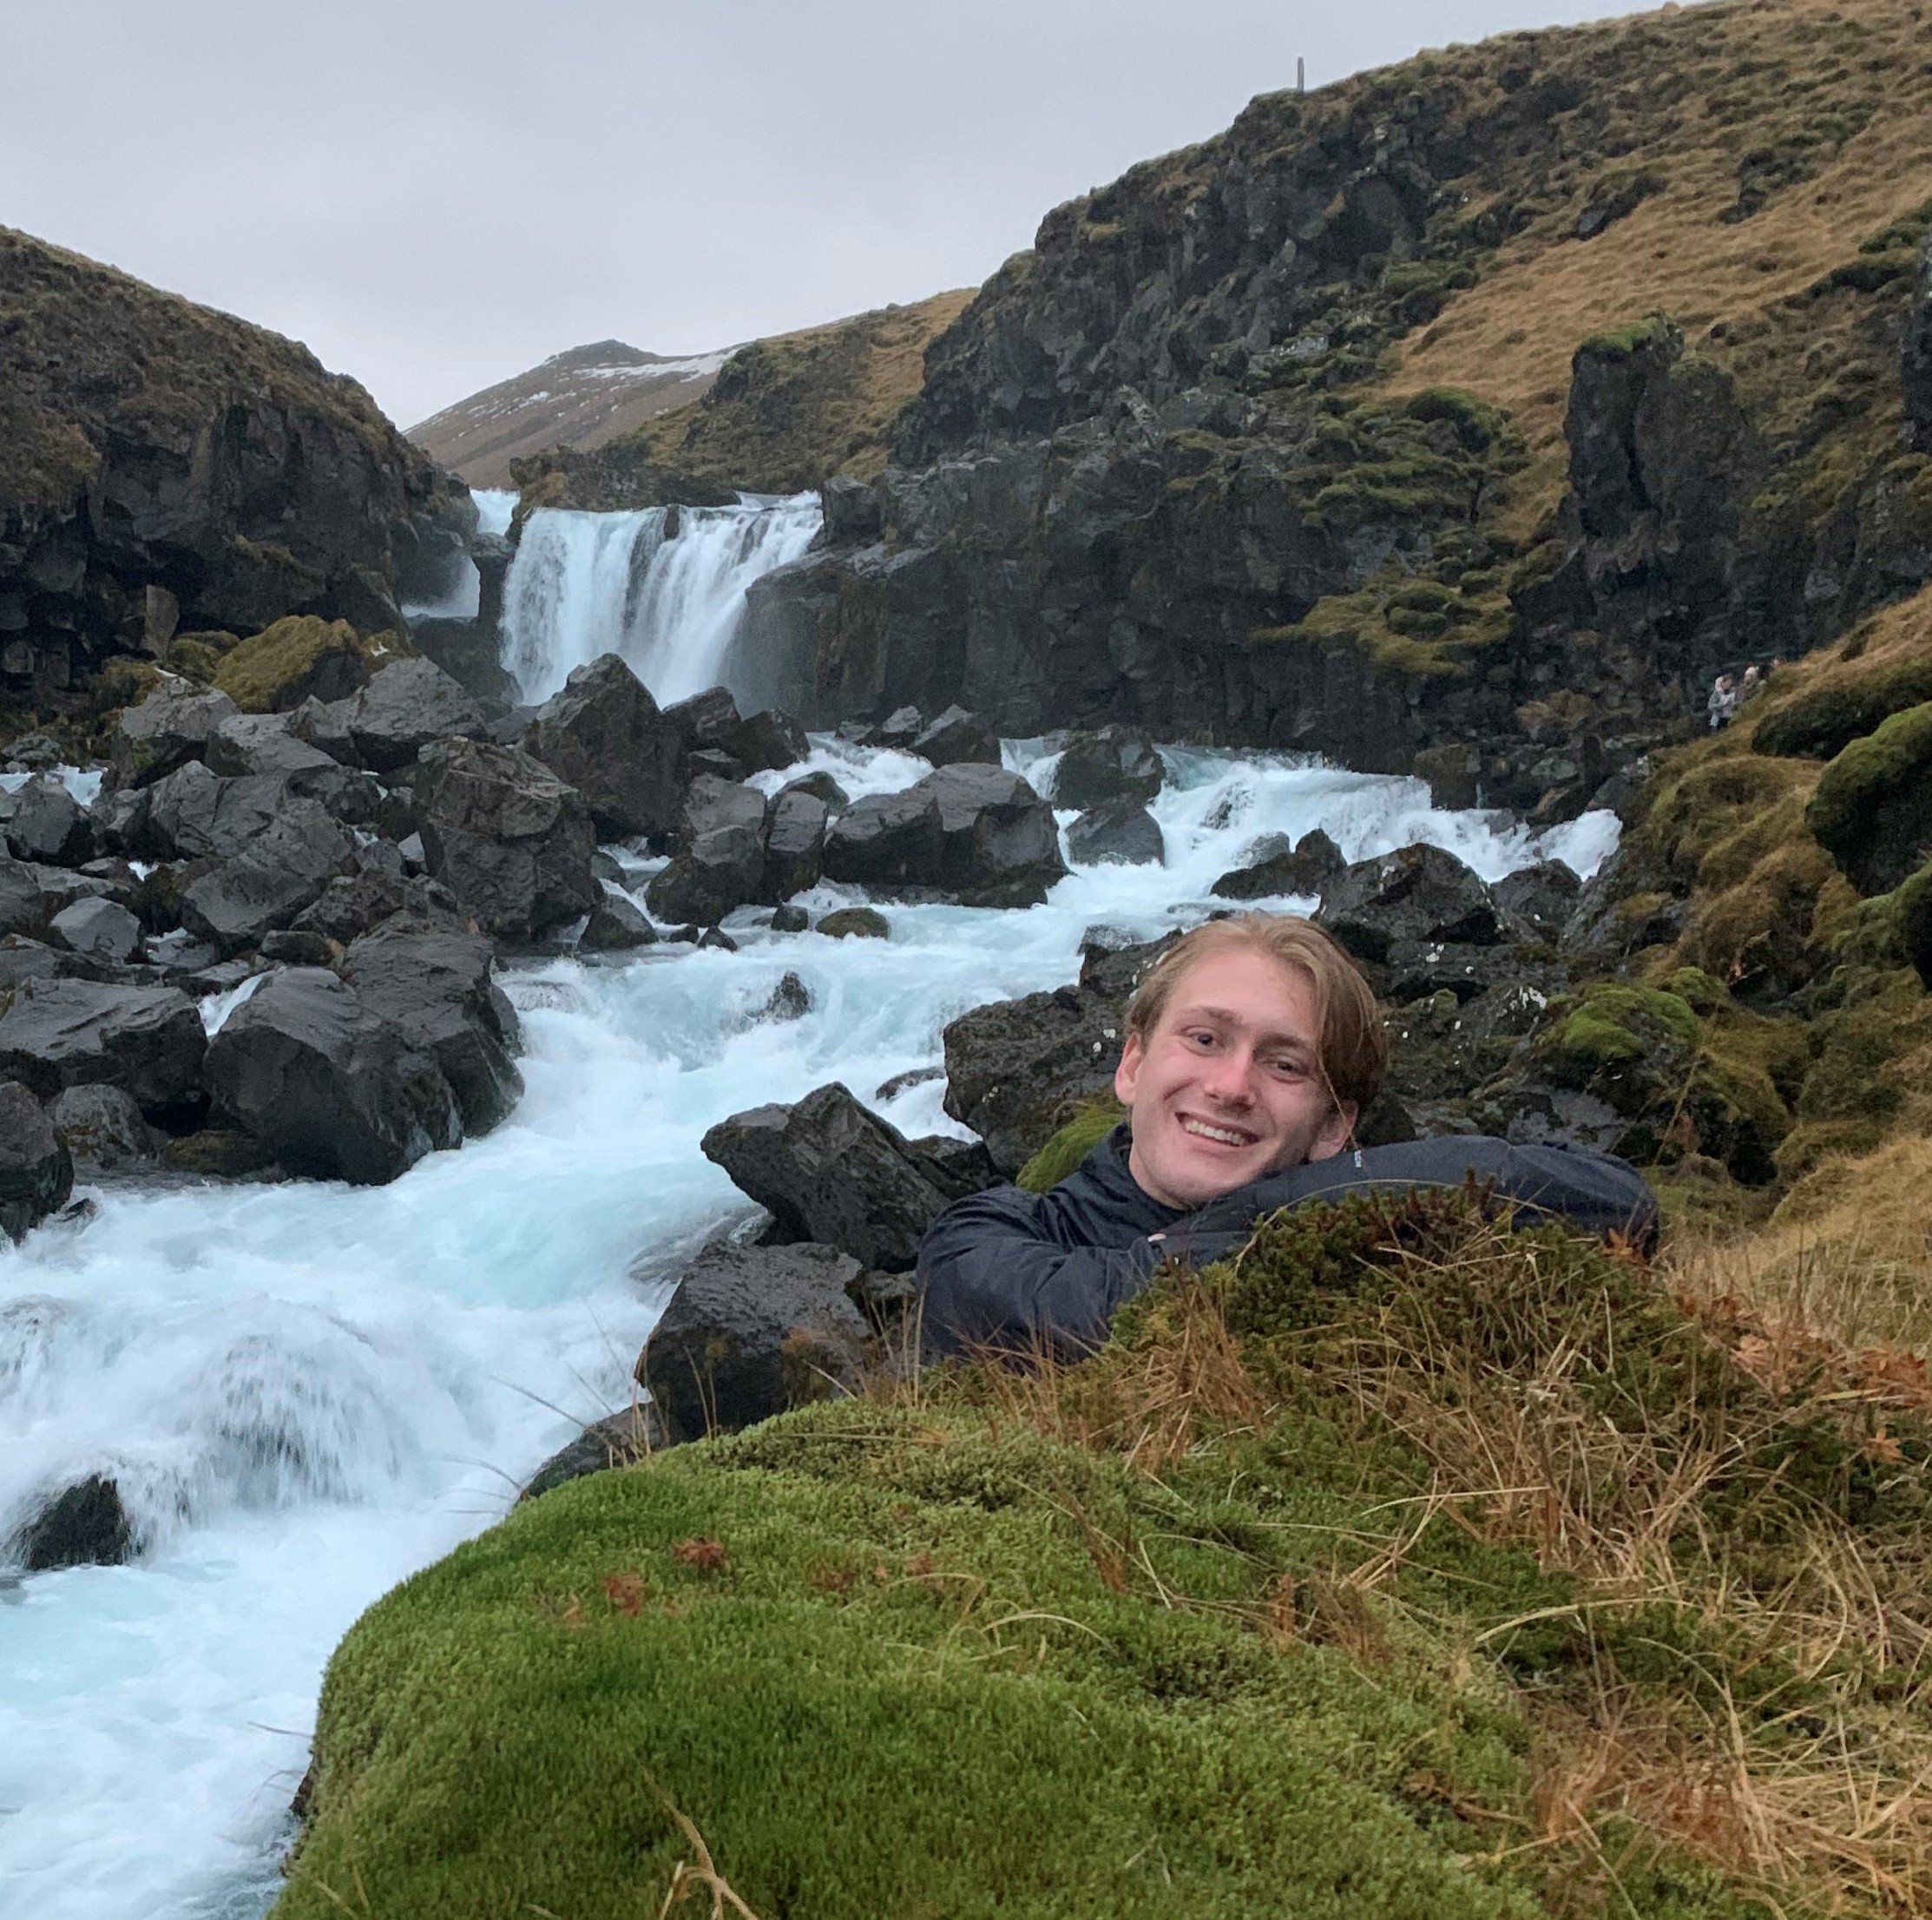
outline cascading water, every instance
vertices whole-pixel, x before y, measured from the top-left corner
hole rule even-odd
[[[607,651],[621,654],[661,704],[674,701],[716,685],[752,581],[801,556],[823,523],[816,493],[785,498],[748,497],[733,507],[671,507],[608,514],[542,509],[530,514],[505,583],[502,655],[526,703],[541,702],[561,687],[572,670]]]
[[[0,1548],[49,1489],[99,1474],[119,1487],[141,1550],[134,1564],[0,1576],[0,1914],[43,1920],[247,1920],[272,1900],[323,1663],[344,1629],[380,1592],[500,1515],[521,1480],[582,1420],[628,1402],[631,1363],[662,1301],[661,1275],[744,1206],[696,1143],[708,1124],[746,1105],[793,1099],[836,1077],[864,1096],[891,1076],[939,1062],[943,1024],[973,1005],[1072,980],[1083,929],[1101,920],[1148,937],[1206,911],[1209,884],[1262,834],[1326,827],[1350,858],[1429,838],[1494,878],[1541,856],[1593,871],[1615,841],[1614,819],[1595,814],[1540,838],[1494,816],[1436,812],[1421,783],[1190,749],[1168,754],[1170,785],[1153,805],[1166,844],[1167,866],[1077,868],[1028,911],[895,905],[890,943],[777,936],[739,915],[736,953],[662,945],[615,965],[553,957],[506,976],[526,1033],[525,1098],[493,1135],[427,1159],[391,1187],[163,1183],[102,1189],[93,1219],[47,1226],[0,1257]],[[908,786],[926,763],[821,740],[810,757],[854,796]],[[956,1132],[930,1079],[878,1108],[907,1133]],[[752,1020],[787,970],[807,985],[812,1010],[788,1025]],[[1047,768],[1035,746],[1011,745],[1008,763],[1039,779]],[[816,912],[858,897],[823,886],[803,903]]]

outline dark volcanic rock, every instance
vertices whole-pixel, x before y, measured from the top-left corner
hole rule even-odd
[[[1548,941],[1555,941],[1576,910],[1582,884],[1574,871],[1561,861],[1543,861],[1515,871],[1493,884],[1490,890],[1499,909],[1532,934]]]
[[[394,661],[375,674],[349,703],[348,726],[358,764],[379,773],[396,771],[414,762],[422,748],[437,740],[481,736],[487,727],[482,710],[460,684],[431,661],[418,657]]]
[[[685,797],[671,864],[653,878],[646,892],[650,911],[659,920],[716,923],[737,907],[761,900],[766,895],[764,840],[766,802],[760,792],[743,785],[700,774]]]
[[[1907,422],[1914,446],[1921,451],[1932,451],[1932,236],[1921,247],[1902,347],[1901,370]]]
[[[1120,864],[1165,864],[1165,844],[1160,825],[1143,804],[1128,796],[1097,805],[1081,815],[1067,830],[1067,856],[1077,865]]]
[[[625,891],[607,882],[600,882],[601,897],[591,911],[578,946],[581,951],[595,952],[624,951],[654,944],[659,937],[648,917]]]
[[[26,981],[0,1019],[0,1072],[20,1081],[43,1099],[50,1099],[64,1088],[89,1084],[120,1087],[148,1112],[168,1106],[197,1085],[207,1042],[199,1012],[188,996],[172,988],[102,985],[84,981],[58,979]]]
[[[910,752],[925,727],[917,706],[905,705],[895,708],[884,720],[863,732],[861,743],[868,746]]]
[[[75,1161],[108,1169],[153,1161],[160,1153],[163,1136],[148,1123],[134,1099],[121,1088],[92,1084],[65,1088],[51,1103],[46,1114],[55,1133]]]
[[[141,940],[142,928],[136,916],[108,899],[95,898],[76,901],[53,917],[49,928],[50,938],[76,955],[112,966],[125,963],[133,957]]]
[[[724,745],[748,772],[781,771],[804,759],[811,749],[804,729],[793,717],[778,709],[763,709],[744,719]]]
[[[366,866],[329,880],[319,897],[292,922],[292,931],[315,934],[345,946],[398,912],[406,912],[419,919],[443,920],[461,931],[468,920],[453,894],[439,882],[419,876],[411,877],[378,866]]]
[[[825,874],[831,879],[887,890],[905,885],[930,886],[937,884],[942,848],[941,808],[938,797],[925,782],[901,792],[866,796],[853,803],[829,825],[822,857]]]
[[[229,778],[266,774],[285,777],[305,775],[334,775],[343,771],[337,759],[293,733],[292,713],[241,713],[222,720],[210,731],[200,758],[213,773]]]
[[[136,1545],[133,1529],[115,1481],[98,1473],[59,1490],[15,1535],[10,1546],[30,1573],[84,1565],[120,1565],[133,1556]]]
[[[867,1266],[894,1271],[911,1267],[925,1229],[952,1198],[910,1151],[904,1136],[859,1103],[843,1085],[834,1082],[792,1106],[768,1105],[733,1115],[708,1130],[700,1144],[706,1156],[725,1168],[739,1188],[772,1213],[778,1235],[835,1246]]]
[[[466,1136],[484,1134],[508,1115],[523,1089],[515,1059],[521,1038],[514,1009],[494,981],[490,944],[482,937],[400,917],[352,943],[339,970],[364,1008],[391,1023],[411,1048],[432,1058],[454,1092]]]
[[[821,917],[812,930],[834,938],[890,938],[890,925],[885,916],[873,909],[865,906],[835,910]]]
[[[634,1406],[591,1424],[574,1440],[545,1460],[525,1483],[519,1496],[523,1501],[537,1498],[556,1487],[597,1472],[631,1465],[652,1454],[678,1443],[682,1437],[674,1432],[660,1407],[654,1400],[641,1399]]]
[[[1287,896],[1305,898],[1323,896],[1343,873],[1346,865],[1333,840],[1323,831],[1316,828],[1291,846],[1270,847],[1249,865],[1231,871],[1217,878],[1210,891],[1219,898],[1246,900]]]
[[[1000,739],[992,726],[980,716],[956,705],[948,707],[915,737],[909,750],[928,759],[936,768],[959,763],[1001,765]]]
[[[611,838],[669,834],[675,825],[681,792],[680,764],[687,748],[684,731],[674,718],[661,712],[647,690],[620,656],[608,653],[572,672],[564,687],[533,713],[522,741],[525,750],[582,794],[601,834]]]
[[[447,885],[487,934],[522,941],[579,917],[596,904],[599,889],[589,871],[595,836],[583,798],[537,760],[516,749],[470,740],[447,740],[425,747],[416,787],[417,819],[431,875]]]
[[[1056,806],[1089,809],[1109,800],[1129,799],[1145,803],[1158,795],[1164,782],[1164,768],[1148,735],[1128,727],[1109,725],[1094,733],[1076,734],[1069,742],[1052,776],[1052,799]]]
[[[831,1246],[807,1244],[773,1247],[741,1247],[722,1243],[706,1249],[680,1277],[677,1290],[639,1359],[637,1373],[679,1432],[696,1437],[716,1428],[743,1428],[793,1406],[858,1386],[868,1328],[848,1294],[863,1272],[858,1261]]]
[[[184,681],[168,679],[137,706],[124,708],[115,726],[108,750],[117,785],[140,786],[163,777],[202,753],[215,727],[240,713],[235,703],[225,694],[201,690]]]
[[[6,846],[16,859],[75,867],[93,858],[96,850],[96,824],[57,777],[44,773],[28,781],[18,792],[3,799]]]
[[[1419,844],[1350,866],[1326,891],[1317,921],[1359,960],[1385,961],[1396,941],[1487,944],[1499,939],[1501,928],[1495,902],[1486,884],[1462,863],[1440,848]]]
[[[768,895],[781,901],[815,885],[820,877],[824,846],[830,815],[825,801],[817,794],[795,785],[783,790],[771,803],[765,830],[765,889]]]
[[[431,1059],[411,1048],[398,1028],[364,1005],[353,988],[323,969],[290,969],[274,975],[227,1019],[207,1049],[205,1080],[219,1109],[264,1145],[290,1172],[378,1185],[393,1180],[430,1150],[457,1145],[462,1135],[462,1121],[450,1084]]]
[[[958,764],[939,768],[912,791],[929,791],[938,802],[941,843],[936,881],[966,905],[1021,908],[1042,902],[1049,887],[1065,874],[1053,811],[1022,778],[994,765]]]
[[[16,1081],[0,1082],[0,1227],[16,1242],[49,1214],[66,1204],[73,1188],[73,1164],[69,1145],[29,1088]]]
[[[80,899],[107,897],[113,890],[108,883],[0,855],[0,933],[38,938],[48,934],[53,917]]]

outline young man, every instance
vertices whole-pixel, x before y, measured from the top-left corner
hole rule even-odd
[[[1532,1214],[1564,1216],[1580,1227],[1646,1241],[1655,1235],[1655,1207],[1633,1168],[1584,1147],[1512,1146],[1501,1139],[1462,1135],[1368,1149],[1350,1147],[1355,1121],[1378,1092],[1388,1063],[1383,1030],[1370,988],[1350,957],[1310,921],[1252,913],[1204,924],[1179,941],[1148,974],[1131,1001],[1115,1089],[1129,1116],[1073,1174],[1043,1196],[1002,1187],[956,1203],[933,1224],[920,1251],[926,1342],[939,1353],[988,1345],[1025,1351],[1042,1343],[1071,1354],[1098,1345],[1116,1308],[1144,1287],[1163,1258],[1177,1255],[1199,1265],[1238,1248],[1261,1219],[1283,1207],[1363,1189],[1462,1185],[1472,1177]]]

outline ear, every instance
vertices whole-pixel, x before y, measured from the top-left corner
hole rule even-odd
[[[1308,1155],[1309,1161],[1316,1161],[1332,1157],[1342,1151],[1350,1137],[1357,1115],[1357,1109],[1354,1102],[1339,1102],[1331,1112],[1318,1134]]]
[[[1133,1106],[1139,1068],[1144,1056],[1145,1049],[1140,1036],[1136,1032],[1130,1032],[1125,1042],[1120,1061],[1117,1068],[1114,1082],[1115,1093],[1121,1104],[1130,1109]]]

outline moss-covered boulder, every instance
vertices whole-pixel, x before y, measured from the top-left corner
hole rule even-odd
[[[1775,681],[1771,701],[1752,730],[1752,746],[1758,753],[1830,759],[1896,713],[1932,700],[1932,655],[1916,658],[1896,658],[1828,669],[1813,676],[1801,692],[1787,699],[1778,698]]]
[[[1828,766],[1806,810],[1806,824],[1863,894],[1888,892],[1911,874],[1932,851],[1932,700],[1893,714],[1870,734],[1850,743]]]
[[[1076,1170],[1091,1151],[1126,1118],[1126,1109],[1110,1096],[1088,1104],[1063,1125],[1015,1175],[1015,1184],[1033,1193],[1045,1193]]]
[[[313,615],[295,615],[279,620],[233,647],[214,667],[211,683],[247,713],[288,712],[312,696],[325,702],[346,698],[362,687],[384,664],[412,650],[393,630],[365,637],[345,621],[326,621]]]

